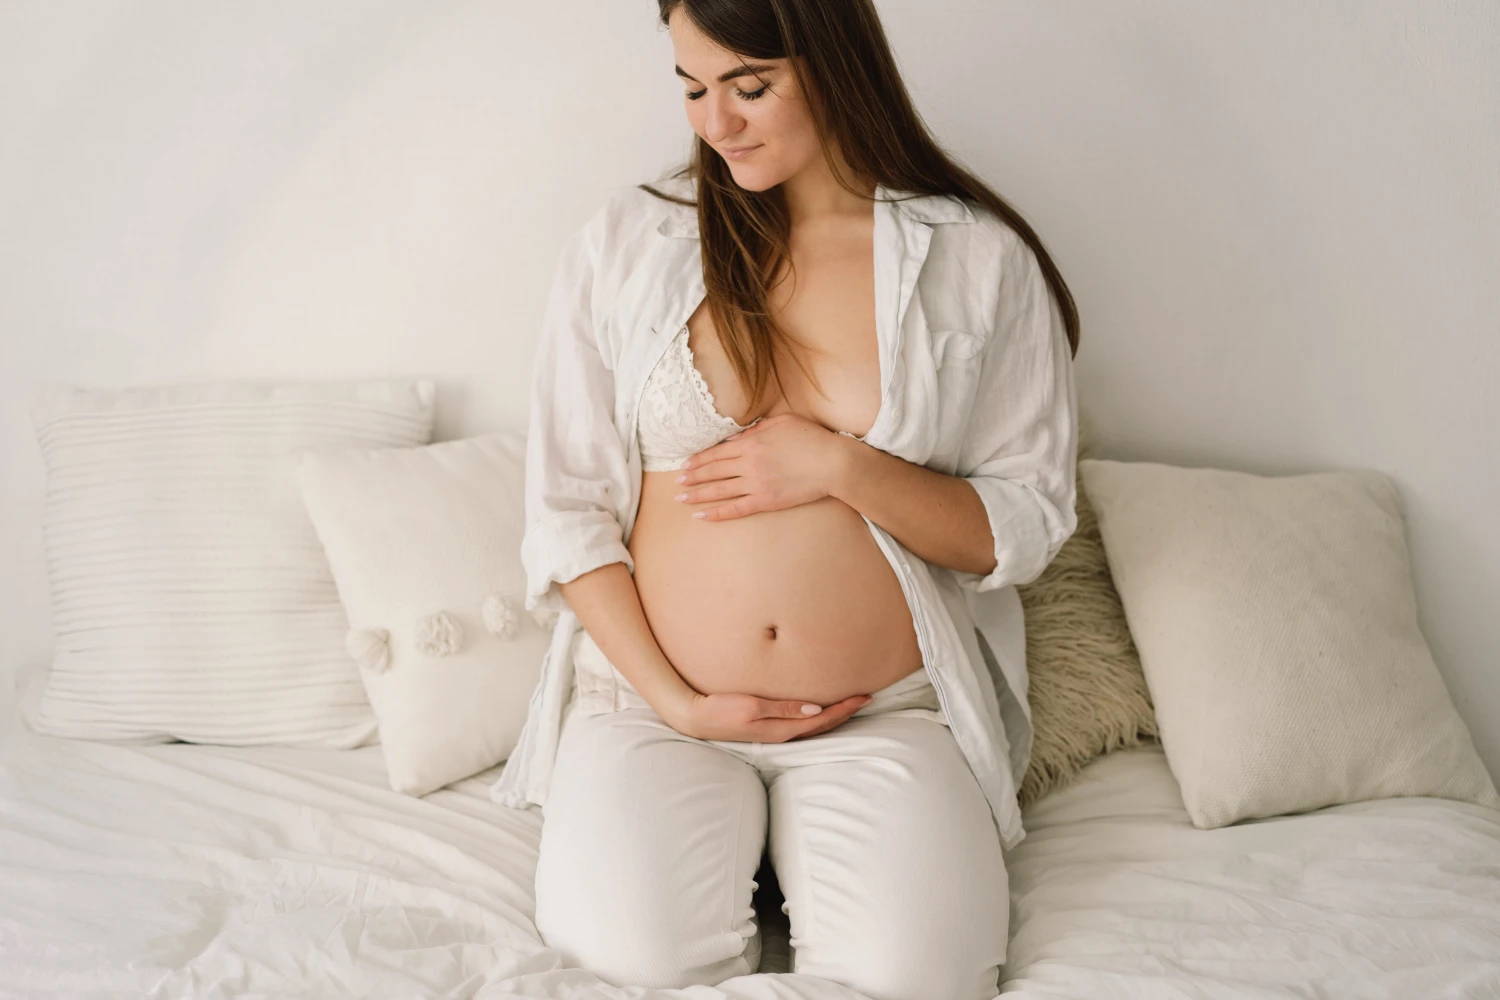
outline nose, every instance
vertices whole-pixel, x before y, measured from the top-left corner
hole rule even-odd
[[[717,95],[711,92],[703,96],[708,103],[704,124],[704,136],[711,143],[717,145],[737,134],[744,126],[745,120],[730,104],[731,97]]]

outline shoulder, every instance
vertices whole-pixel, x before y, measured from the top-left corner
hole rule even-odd
[[[656,195],[637,184],[611,189],[600,206],[584,226],[590,240],[598,247],[618,252],[660,235],[665,220],[677,225],[696,219],[696,204],[684,205]],[[696,184],[691,179],[671,177],[645,183],[668,196],[692,200],[696,197]]]
[[[662,224],[666,219],[696,219],[696,205],[685,206],[660,198],[636,185],[612,187],[593,211],[566,239],[557,272],[582,296],[584,282],[592,314],[603,329],[619,311],[640,307],[651,299],[643,290],[661,287],[662,282],[677,280],[689,252],[696,253],[697,245],[670,238],[671,228]],[[652,185],[674,196],[688,188],[681,180]],[[639,321],[625,324],[629,329],[644,328]]]
[[[1018,231],[1006,220],[982,203],[964,198],[958,200],[968,209],[973,221],[970,225],[943,227],[957,235],[962,234],[967,252],[973,264],[987,264],[996,269],[1014,266],[1021,256],[1031,254],[1030,247]]]
[[[970,284],[980,309],[986,313],[1003,304],[1002,300],[1030,299],[1045,293],[1047,282],[1037,253],[1015,226],[983,204],[965,199],[965,203],[975,219],[972,225],[942,227],[949,230],[964,230],[963,245],[955,251],[964,259],[961,272]]]
[[[1053,294],[1038,255],[1017,227],[981,202],[954,196],[968,209],[972,222],[935,226],[932,247],[942,252],[939,280],[945,283],[938,297],[956,314],[950,316],[950,325],[975,331],[983,342],[989,342],[1011,317],[1029,316],[1045,319]]]
[[[901,213],[930,227],[932,232],[929,257],[940,264],[934,270],[934,280],[959,283],[957,289],[946,294],[964,293],[982,297],[987,289],[993,290],[1013,268],[1026,265],[1022,257],[1030,252],[1022,236],[1002,217],[982,202],[956,194],[932,194],[897,203]]]

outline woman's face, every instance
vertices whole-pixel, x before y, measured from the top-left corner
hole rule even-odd
[[[685,106],[689,122],[696,133],[725,159],[738,186],[750,191],[764,191],[792,177],[821,156],[820,145],[811,115],[795,80],[789,59],[746,60],[709,40],[679,8],[670,16],[669,31],[673,42],[677,73],[685,89]]]

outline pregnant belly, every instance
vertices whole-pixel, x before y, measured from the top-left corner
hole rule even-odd
[[[643,473],[642,499],[628,546],[635,564],[634,578],[648,622],[662,650],[687,683],[702,693],[747,693],[769,698],[805,699],[823,704],[878,690],[923,667],[912,616],[893,570],[858,511],[831,497],[796,507],[714,522],[692,518],[692,511],[713,505],[676,502],[676,472]]]

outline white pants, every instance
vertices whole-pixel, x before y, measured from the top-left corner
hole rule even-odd
[[[782,743],[704,741],[672,730],[581,632],[574,651],[579,687],[564,722],[544,816],[536,880],[537,928],[548,945],[613,984],[672,988],[716,984],[759,968],[760,940],[752,899],[762,854],[767,845],[790,921],[796,972],[834,980],[877,1000],[993,1000],[1007,944],[1009,893],[1002,848],[987,803],[940,712],[923,670],[884,689],[854,717],[828,733]]]

